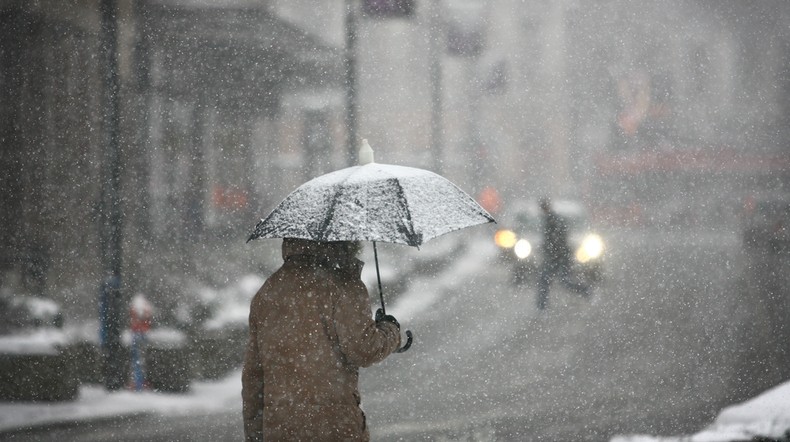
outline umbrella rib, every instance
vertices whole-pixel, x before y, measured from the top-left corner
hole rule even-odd
[[[340,196],[343,192],[345,188],[343,185],[348,181],[353,173],[349,173],[343,180],[339,182],[337,186],[337,190],[332,197],[329,207],[327,209],[326,214],[320,226],[319,231],[321,234],[321,240],[326,240],[327,233],[327,229],[329,225],[333,219],[335,214],[335,209]]]
[[[322,241],[326,240],[327,234],[327,229],[329,225],[334,217],[335,212],[335,208],[338,200],[338,196],[342,193],[343,188],[340,186],[333,196],[330,204],[325,215],[318,232],[320,232],[321,238]]]
[[[421,242],[417,237],[417,235],[414,231],[413,226],[413,222],[410,209],[408,200],[405,196],[405,192],[399,180],[394,178],[394,182],[396,183],[397,193],[396,191],[397,198],[403,202],[403,206],[405,209],[405,214],[406,220],[408,224],[404,227],[407,229],[404,233],[408,236],[409,245],[414,246],[419,246]]]

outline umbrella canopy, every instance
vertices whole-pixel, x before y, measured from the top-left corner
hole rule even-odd
[[[378,241],[418,246],[440,235],[474,225],[494,222],[494,218],[472,198],[448,180],[432,172],[423,169],[378,163],[369,163],[343,169],[320,176],[301,185],[256,226],[248,241],[259,238],[298,238],[319,241]]]
[[[418,246],[442,234],[484,223],[494,222],[494,218],[472,198],[448,180],[430,171],[409,167],[374,163],[372,150],[366,140],[363,140],[360,156],[361,165],[343,169],[320,176],[303,184],[288,196],[264,219],[258,222],[247,241],[259,238],[297,238],[323,242],[344,241],[372,241],[373,245],[381,304],[381,313],[385,315],[385,306],[379,271],[376,241]],[[406,330],[407,343],[396,352],[404,352],[411,346],[413,337],[411,330]]]

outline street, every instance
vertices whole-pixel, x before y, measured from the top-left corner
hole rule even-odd
[[[554,286],[548,311],[539,313],[534,306],[534,287],[513,291],[504,269],[493,264],[448,288],[430,313],[409,324],[421,337],[411,354],[397,355],[385,364],[364,372],[364,403],[375,440],[605,440],[617,433],[682,434],[702,427],[725,404],[733,399],[734,378],[739,368],[736,349],[742,344],[738,332],[738,312],[744,311],[736,288],[742,263],[738,236],[710,233],[674,236],[662,232],[642,235],[632,232],[610,239],[607,280],[590,302]]]
[[[755,319],[755,309],[743,298],[745,253],[741,251],[740,239],[735,233],[705,232],[670,234],[666,232],[630,231],[608,236],[607,277],[589,301],[554,285],[546,312],[535,309],[534,284],[513,288],[506,268],[499,265],[483,231],[469,238],[467,250],[436,275],[415,277],[404,295],[391,302],[390,312],[415,333],[415,343],[408,352],[391,356],[382,364],[362,370],[361,393],[373,441],[418,440],[605,441],[617,434],[637,433],[671,435],[694,432],[707,424],[723,406],[746,399],[778,379],[749,377],[747,358],[761,353],[743,330]],[[208,416],[151,416],[54,428],[15,436],[10,440],[239,440],[242,433],[240,415],[225,414]],[[776,367],[762,366],[762,371],[776,371]]]

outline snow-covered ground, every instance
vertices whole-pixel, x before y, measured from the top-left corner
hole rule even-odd
[[[79,398],[72,402],[52,403],[0,403],[0,432],[12,431],[47,424],[84,421],[145,413],[169,416],[180,415],[241,412],[241,390],[240,371],[235,371],[223,379],[211,382],[203,381],[193,381],[190,392],[183,394],[169,394],[145,391],[141,392],[124,391],[108,392],[99,386],[89,385],[81,387]],[[779,439],[790,429],[790,381],[775,387],[748,401],[724,408],[712,424],[697,434],[674,436],[623,435],[613,438],[611,442],[717,442],[749,440],[757,436]],[[400,318],[406,320],[429,310],[435,299],[424,295],[438,290],[425,290],[419,298],[400,299],[393,303],[391,311]],[[432,280],[437,284],[448,284],[475,266],[474,251],[479,249],[471,247],[454,259],[455,265],[447,268]],[[247,285],[254,286],[261,282],[256,280]],[[230,314],[234,318],[245,316],[238,314]]]
[[[194,382],[191,391],[185,394],[170,394],[151,392],[136,392],[126,391],[108,392],[99,386],[83,386],[77,401],[58,403],[0,403],[0,431],[9,431],[54,423],[75,422],[147,413],[167,416],[235,412],[241,413],[241,390],[240,371],[235,371],[222,380],[211,382]],[[756,436],[780,439],[790,428],[790,381],[772,389],[748,401],[725,408],[711,425],[697,434],[667,437],[659,437],[644,435],[631,435],[614,437],[611,442],[721,442],[750,440]]]
[[[54,423],[86,421],[139,414],[179,415],[204,414],[241,411],[241,374],[239,370],[218,381],[208,382],[199,381],[193,382],[190,392],[182,394],[170,394],[145,391],[141,392],[125,391],[109,392],[99,385],[90,385],[81,387],[78,399],[74,401],[46,403],[26,402],[0,403],[0,431],[10,431]]]

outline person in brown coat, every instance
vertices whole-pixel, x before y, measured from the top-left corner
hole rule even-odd
[[[377,312],[375,321],[371,318],[368,293],[360,277],[363,263],[355,257],[360,245],[353,242],[320,242],[285,238],[282,247],[284,263],[263,285],[251,302],[249,321],[249,338],[242,375],[242,393],[245,437],[247,441],[335,441],[339,440],[368,441],[369,437],[358,389],[358,370],[384,359],[400,346],[400,326],[394,317]]]

